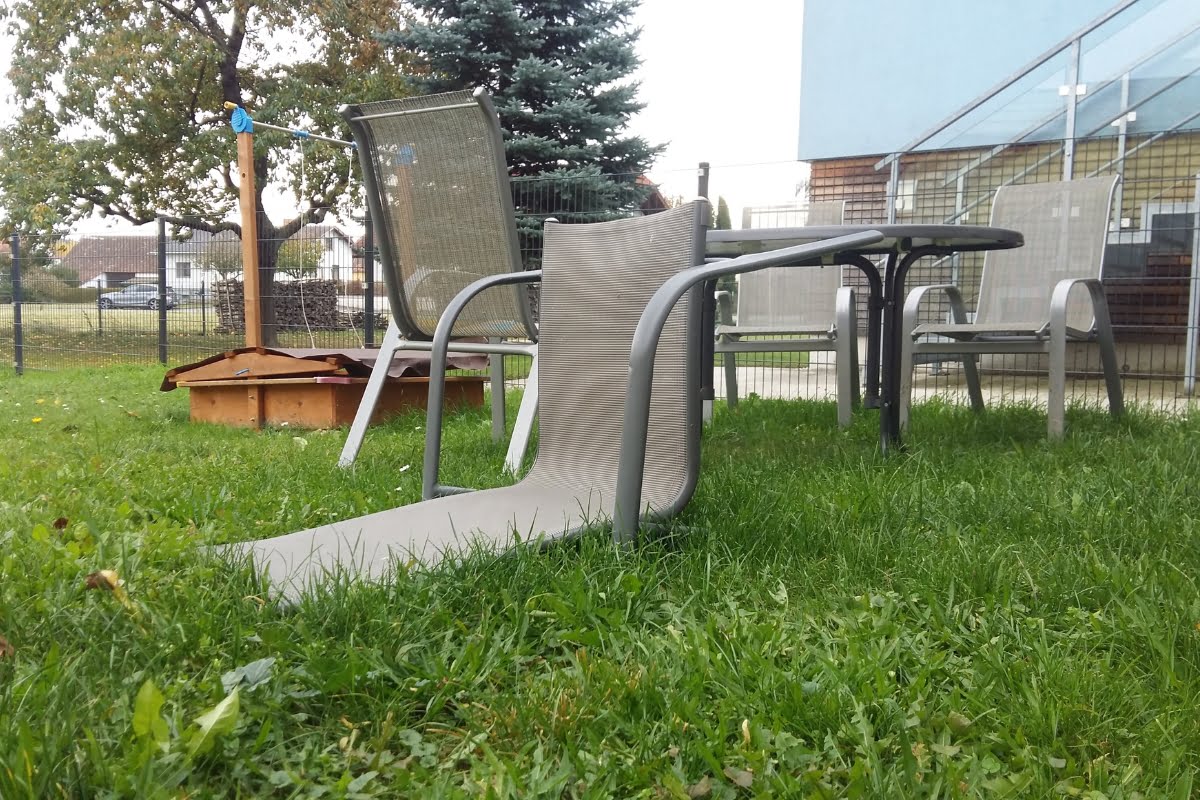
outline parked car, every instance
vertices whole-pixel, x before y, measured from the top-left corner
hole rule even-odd
[[[159,298],[158,286],[154,284],[129,284],[118,291],[101,295],[97,301],[101,308],[132,307],[154,309],[158,308]],[[174,291],[171,287],[167,287],[165,293],[166,308],[173,308],[176,304],[176,297]]]

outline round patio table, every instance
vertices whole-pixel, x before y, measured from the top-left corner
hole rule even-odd
[[[884,452],[901,447],[899,419],[899,373],[902,307],[905,294],[905,279],[911,265],[922,257],[952,255],[956,253],[1016,248],[1025,244],[1022,235],[1016,231],[984,226],[919,224],[854,224],[846,225],[764,229],[714,230],[707,233],[706,257],[716,259],[764,252],[867,231],[878,231],[885,237],[879,242],[810,261],[799,261],[788,266],[848,265],[859,268],[868,282],[868,338],[865,405],[880,408],[880,442]],[[705,398],[712,398],[712,369],[705,369]],[[711,365],[713,343],[706,339],[704,363]],[[707,312],[711,314],[714,304],[708,291],[706,302]],[[883,274],[872,257],[883,257]]]

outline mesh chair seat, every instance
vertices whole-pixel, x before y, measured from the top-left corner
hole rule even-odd
[[[432,568],[448,557],[478,549],[495,552],[543,537],[551,539],[606,523],[611,518],[615,486],[577,490],[528,480],[514,486],[443,497],[261,541],[234,545],[228,551],[233,555],[250,554],[275,590],[291,602],[339,574],[366,581],[383,579],[398,567],[413,562]]]
[[[918,325],[912,332],[913,337],[925,335],[937,335],[962,340],[991,335],[996,336],[1006,335],[1033,336],[1045,330],[1044,324],[1034,321],[1017,321],[989,326],[970,323],[959,324],[947,323],[931,323]]]
[[[757,326],[719,325],[716,330],[717,335],[753,336],[757,335],[772,336],[799,335],[829,335],[831,330],[829,325],[799,325],[783,328],[772,326]]]
[[[706,218],[708,203],[700,201],[651,216],[584,225],[547,224],[542,274],[540,365],[541,408],[537,457],[528,475],[512,487],[451,495],[271,539],[232,546],[230,553],[249,555],[284,597],[292,600],[332,572],[345,571],[367,580],[386,576],[392,562],[413,560],[432,565],[474,543],[498,551],[520,540],[565,537],[612,517],[633,332],[650,297],[669,276],[703,261],[701,220]],[[692,293],[673,309],[657,349],[641,506],[645,517],[656,518],[676,513],[690,498],[699,470],[699,304]]]

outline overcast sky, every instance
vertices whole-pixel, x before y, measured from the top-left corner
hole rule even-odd
[[[669,145],[650,174],[668,196],[694,197],[696,191],[696,165],[703,160],[712,163],[711,200],[725,195],[738,225],[741,206],[790,202],[805,171],[796,162],[800,74],[802,0],[644,0],[634,20],[644,30],[637,49],[643,63],[638,73],[645,110],[633,119],[629,129],[653,142]],[[5,79],[0,85],[0,115],[12,114],[11,89]],[[6,75],[11,51],[7,38],[0,35],[0,75]],[[88,229],[112,226],[110,221]]]
[[[651,175],[669,195],[695,196],[695,166],[703,160],[712,163],[711,200],[723,194],[733,209],[736,227],[739,207],[792,201],[797,182],[807,175],[795,161],[798,136],[802,0],[643,0],[635,21],[644,30],[638,47],[643,63],[638,76],[643,85],[639,97],[648,106],[632,122],[631,129],[656,143],[670,143]]]

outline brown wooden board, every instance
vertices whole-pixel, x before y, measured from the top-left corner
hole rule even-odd
[[[225,354],[223,358],[194,366],[173,370],[168,374],[176,383],[231,379],[243,376],[247,378],[260,378],[336,374],[344,371],[343,366],[337,359],[320,360],[301,358],[260,349],[255,351],[233,351]]]
[[[298,428],[331,428],[351,424],[361,401],[367,379],[283,378],[279,379],[219,380],[194,383],[181,381],[177,384],[190,390],[191,421],[257,428],[267,425],[285,425]],[[374,424],[409,411],[424,409],[427,403],[428,377],[411,377],[387,380],[372,419]],[[445,395],[447,408],[462,406],[482,407],[484,400],[483,386],[487,379],[479,376],[447,376]]]

